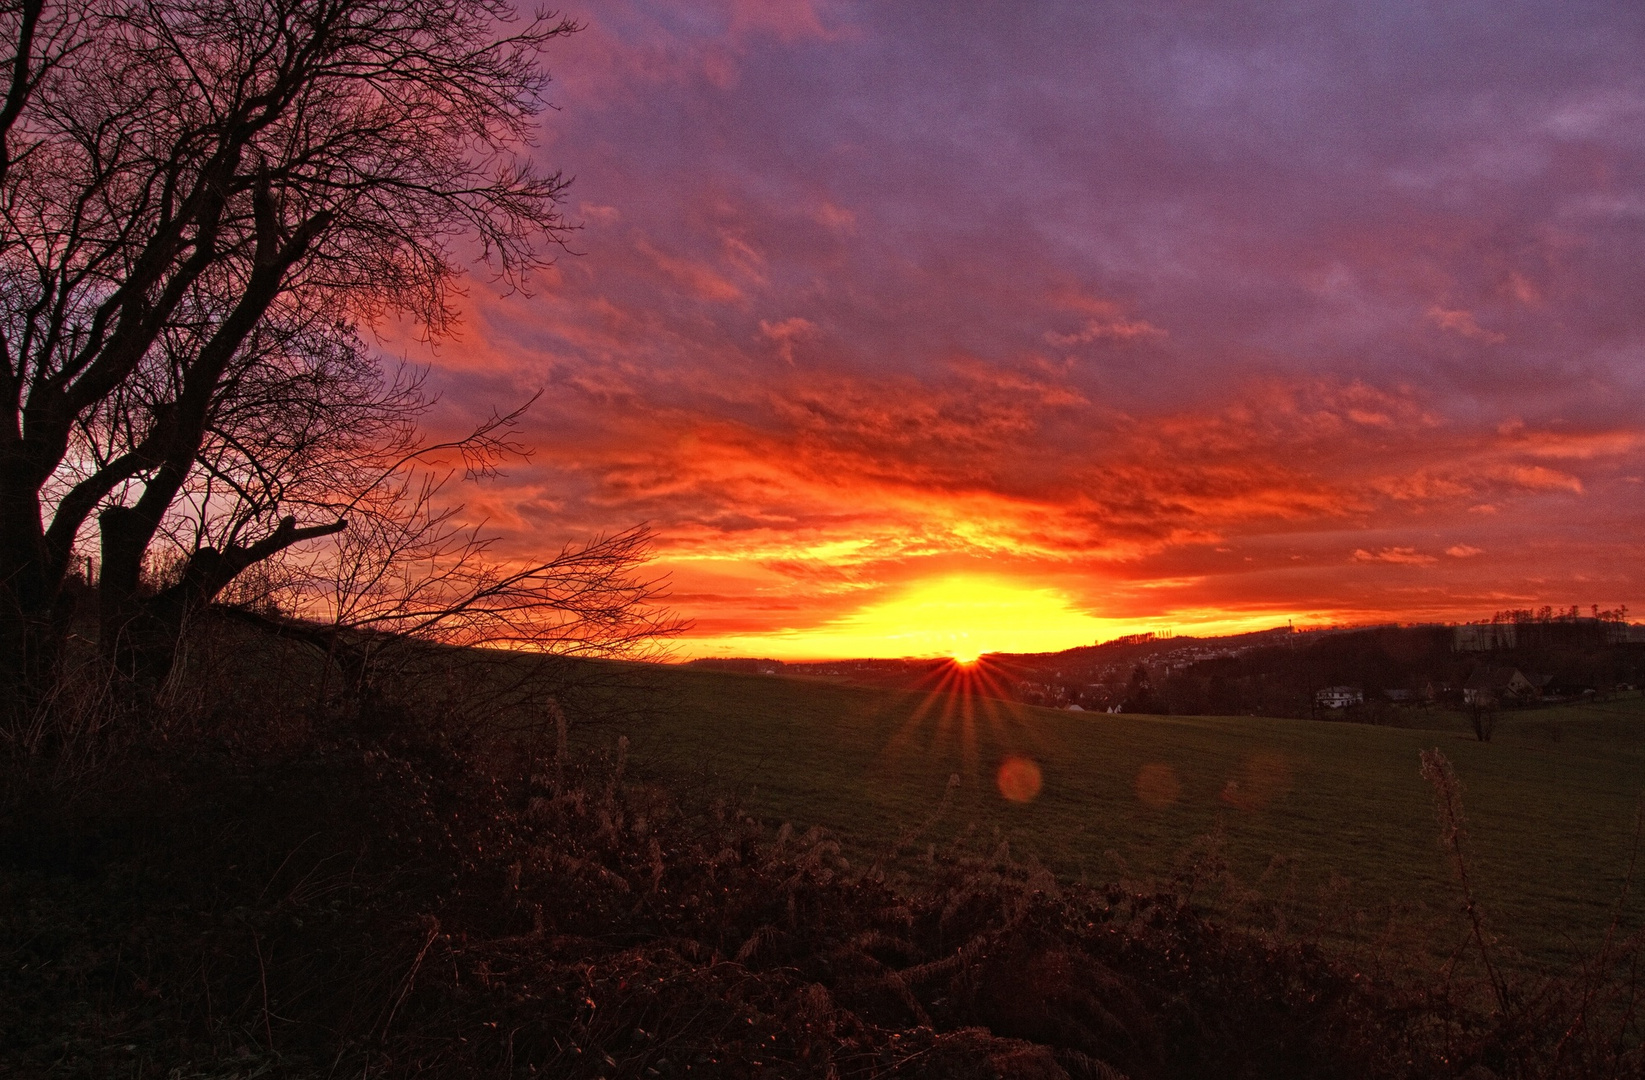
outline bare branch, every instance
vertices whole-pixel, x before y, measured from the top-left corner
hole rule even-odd
[[[357,328],[387,313],[409,313],[434,335],[448,326],[459,267],[454,251],[476,247],[507,286],[547,263],[568,232],[559,212],[565,177],[533,167],[525,153],[547,83],[542,51],[577,27],[549,15],[519,20],[505,0],[12,0],[0,12],[0,220],[0,678],[10,690],[47,677],[61,632],[64,574],[94,521],[102,531],[101,599],[106,649],[151,600],[131,591],[158,544],[186,543],[191,603],[209,600],[237,571],[348,534],[337,523],[378,519],[398,478],[444,455],[459,455],[467,475],[483,478],[525,450],[509,439],[521,410],[498,413],[460,440],[424,445],[415,430],[426,401],[415,383],[378,371]],[[510,588],[500,575],[469,606],[505,610]],[[472,568],[482,545],[457,561]]]

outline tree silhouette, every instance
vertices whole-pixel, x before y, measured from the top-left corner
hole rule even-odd
[[[1146,666],[1138,663],[1131,674],[1126,693],[1119,708],[1122,713],[1164,714],[1169,711],[1153,687]]]
[[[562,174],[536,169],[527,158],[531,125],[544,104],[543,48],[576,28],[553,15],[524,19],[499,0],[16,0],[0,8],[0,85],[0,574],[0,688],[26,709],[53,685],[73,613],[69,579],[80,549],[96,545],[100,650],[123,674],[162,673],[182,621],[252,565],[347,529],[374,492],[419,458],[414,421],[428,403],[413,380],[379,370],[359,331],[383,315],[409,316],[433,335],[449,327],[452,289],[468,254],[482,258],[505,285],[521,283],[564,239]],[[445,448],[483,471],[498,458],[500,426],[483,426]],[[145,569],[165,543],[178,553],[163,588],[145,588]]]

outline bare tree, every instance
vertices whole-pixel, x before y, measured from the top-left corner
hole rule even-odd
[[[494,474],[500,461],[524,453],[510,435],[529,402],[509,413],[495,415],[461,437],[444,443],[420,443],[410,423],[333,458],[320,455],[314,494],[321,513],[336,514],[347,526],[317,542],[289,550],[265,585],[277,594],[269,606],[299,618],[284,620],[284,630],[321,646],[328,658],[327,671],[342,668],[346,692],[357,693],[397,645],[413,639],[421,645],[399,653],[427,656],[426,643],[554,653],[559,656],[646,657],[683,627],[662,605],[661,581],[642,572],[650,554],[651,534],[643,525],[566,546],[546,559],[507,558],[483,522],[464,524],[464,507],[442,497],[453,478],[482,479]],[[361,395],[369,421],[397,420],[421,407],[419,384],[402,373],[376,397]],[[305,502],[300,483],[285,483],[285,505]],[[241,480],[232,484],[236,499],[252,484]],[[216,469],[201,482],[204,487],[229,470]],[[247,463],[272,457],[267,452],[244,455]],[[181,578],[167,589],[186,588]],[[207,527],[204,514],[194,529]]]
[[[508,563],[492,555],[492,540],[475,527],[456,527],[445,510],[432,510],[433,485],[405,490],[400,513],[358,533],[351,527],[320,561],[327,575],[298,582],[299,601],[323,640],[327,661],[320,694],[324,700],[333,671],[340,677],[334,687],[345,701],[357,702],[390,681],[416,681],[420,673],[453,671],[452,656],[463,657],[463,683],[472,689],[502,680],[518,691],[521,683],[542,684],[540,667],[519,664],[494,650],[548,652],[558,657],[649,658],[684,626],[662,607],[658,579],[643,576],[652,538],[643,525],[564,547],[546,560]],[[466,646],[460,651],[428,649],[429,642]]]
[[[1466,710],[1473,732],[1479,742],[1489,742],[1497,726],[1499,703],[1495,695],[1480,690],[1467,699]]]
[[[5,97],[0,109],[0,662],[0,683],[14,700],[37,696],[51,683],[71,613],[64,584],[78,545],[97,531],[102,651],[128,671],[244,569],[305,542],[342,533],[349,518],[302,490],[350,452],[344,428],[393,441],[404,418],[393,379],[362,395],[370,365],[355,328],[389,311],[408,312],[436,334],[447,326],[460,246],[473,245],[505,281],[520,281],[563,238],[561,174],[536,172],[523,155],[547,78],[538,64],[545,45],[575,28],[554,15],[519,21],[505,0],[11,0],[0,7]],[[186,553],[173,588],[151,597],[139,587],[145,559],[168,530]],[[488,618],[503,620],[509,587],[499,578]],[[192,538],[177,532],[184,519],[198,523]]]

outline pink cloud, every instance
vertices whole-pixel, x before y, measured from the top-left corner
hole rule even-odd
[[[837,38],[842,30],[826,26],[822,11],[823,5],[813,0],[732,0],[730,7],[730,31],[735,36],[758,32],[769,34],[786,44],[805,39],[828,41]]]
[[[786,364],[793,365],[794,349],[796,341],[813,336],[817,330],[816,324],[798,315],[775,322],[762,319],[759,324],[761,335],[776,343],[779,354]]]
[[[620,211],[616,207],[586,202],[581,202],[577,209],[580,216],[585,219],[603,225],[611,225],[617,223],[621,217]]]
[[[851,210],[837,206],[825,199],[813,211],[814,218],[820,223],[830,228],[846,234],[855,232],[858,216]]]
[[[1443,329],[1461,336],[1491,344],[1501,344],[1507,340],[1506,335],[1480,327],[1472,312],[1461,309],[1446,309],[1435,305],[1428,309],[1427,316],[1433,323]]]
[[[705,262],[668,254],[659,250],[646,240],[638,239],[635,247],[648,256],[656,267],[700,299],[718,302],[737,302],[744,298],[744,291]]]
[[[1074,332],[1065,334],[1047,330],[1044,336],[1045,340],[1052,345],[1064,348],[1076,345],[1088,344],[1100,340],[1130,341],[1140,338],[1155,338],[1167,336],[1165,331],[1143,320],[1106,320],[1092,319],[1086,321],[1082,328]]]

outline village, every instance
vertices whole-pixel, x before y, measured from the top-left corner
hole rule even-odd
[[[1239,635],[1199,638],[1147,632],[1050,654],[986,654],[969,676],[987,696],[1072,712],[1282,716],[1398,723],[1406,710],[1440,707],[1472,711],[1506,709],[1600,698],[1635,689],[1645,678],[1645,625],[1626,622],[1626,610],[1576,609],[1500,612],[1490,620],[1455,624],[1439,623],[1298,629],[1288,626]],[[881,687],[932,689],[953,678],[954,662],[947,658],[865,659],[802,663],[749,658],[695,661],[696,665],[755,674],[808,676]]]

